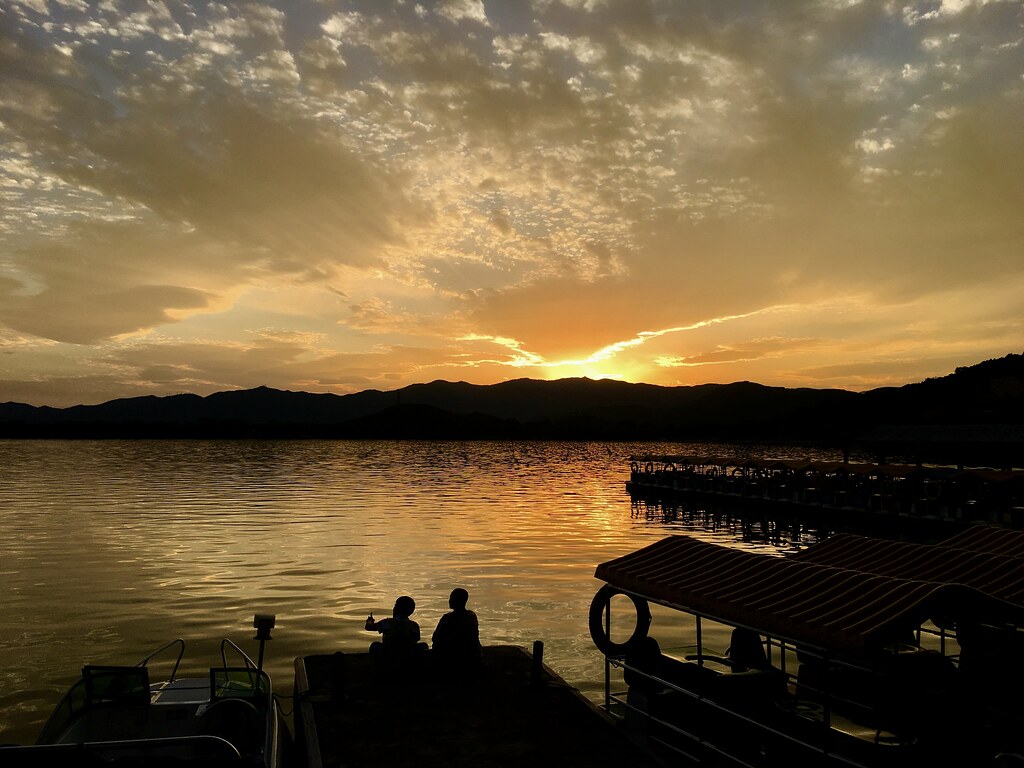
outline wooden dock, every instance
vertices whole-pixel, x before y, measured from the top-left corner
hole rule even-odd
[[[634,497],[663,500],[681,499],[717,503],[733,508],[803,519],[871,526],[887,522],[929,533],[942,538],[977,522],[1024,529],[1024,470],[965,469],[906,465],[689,456],[640,456],[631,458],[630,477],[625,487]]]
[[[296,658],[295,713],[296,737],[308,768],[447,767],[501,768],[587,766],[594,768],[653,768],[656,764],[627,737],[604,712],[523,649],[515,646],[486,646],[478,674],[469,682],[454,684],[439,676],[427,656],[414,674],[388,679],[375,670],[368,653],[351,653]]]

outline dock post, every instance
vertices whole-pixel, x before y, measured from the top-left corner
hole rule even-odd
[[[540,685],[543,677],[543,658],[544,646],[542,641],[536,640],[533,644],[532,671],[531,672],[531,685],[535,687]]]

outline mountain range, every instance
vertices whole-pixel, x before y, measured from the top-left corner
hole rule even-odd
[[[829,389],[769,387],[749,382],[671,387],[582,378],[547,381],[520,379],[487,386],[443,381],[412,385],[389,392],[372,390],[346,395],[284,391],[265,387],[200,395],[147,396],[113,400],[102,404],[56,408],[7,402],[0,405],[0,437],[236,437],[728,440],[807,441],[843,445],[854,443],[871,446],[920,443],[994,444],[1001,452],[1021,444],[1024,419],[1024,355],[1012,354],[918,383],[863,392]]]

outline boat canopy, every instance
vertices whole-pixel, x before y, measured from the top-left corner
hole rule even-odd
[[[943,547],[952,547],[974,551],[1005,555],[1016,558],[1024,558],[1024,531],[1002,529],[989,526],[973,526],[942,542]]]
[[[949,546],[948,542],[938,545],[919,544],[867,537],[853,534],[839,534],[811,546],[791,556],[793,560],[885,576],[924,581],[967,585],[992,596],[1024,607],[1024,559],[1001,554],[994,554]]]
[[[902,640],[928,620],[940,615],[958,623],[1024,626],[1024,608],[966,585],[923,581],[869,573],[796,559],[742,551],[684,536],[671,536],[634,552],[599,565],[594,575],[614,588],[681,611],[696,614],[734,626],[742,626],[831,654],[869,660],[886,646]]]

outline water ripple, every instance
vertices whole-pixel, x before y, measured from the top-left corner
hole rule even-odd
[[[593,566],[676,531],[687,530],[712,540],[737,544],[734,532],[687,528],[685,522],[633,514],[623,484],[630,454],[684,452],[692,446],[595,443],[516,443],[404,441],[2,441],[0,448],[5,483],[0,484],[0,589],[5,596],[4,630],[0,637],[0,741],[29,741],[82,663],[131,663],[171,637],[186,637],[195,664],[208,663],[225,635],[251,644],[253,613],[277,613],[269,671],[287,689],[294,655],[364,647],[370,638],[361,628],[365,614],[387,615],[396,595],[408,592],[418,600],[417,617],[427,637],[446,608],[447,594],[455,584],[469,589],[485,642],[547,643],[547,660],[570,681],[591,693],[599,689],[600,659],[586,632],[586,612],[596,587]],[[749,446],[702,446],[701,452],[758,454]],[[779,458],[832,458],[804,453]],[[739,546],[770,547],[760,541]]]

